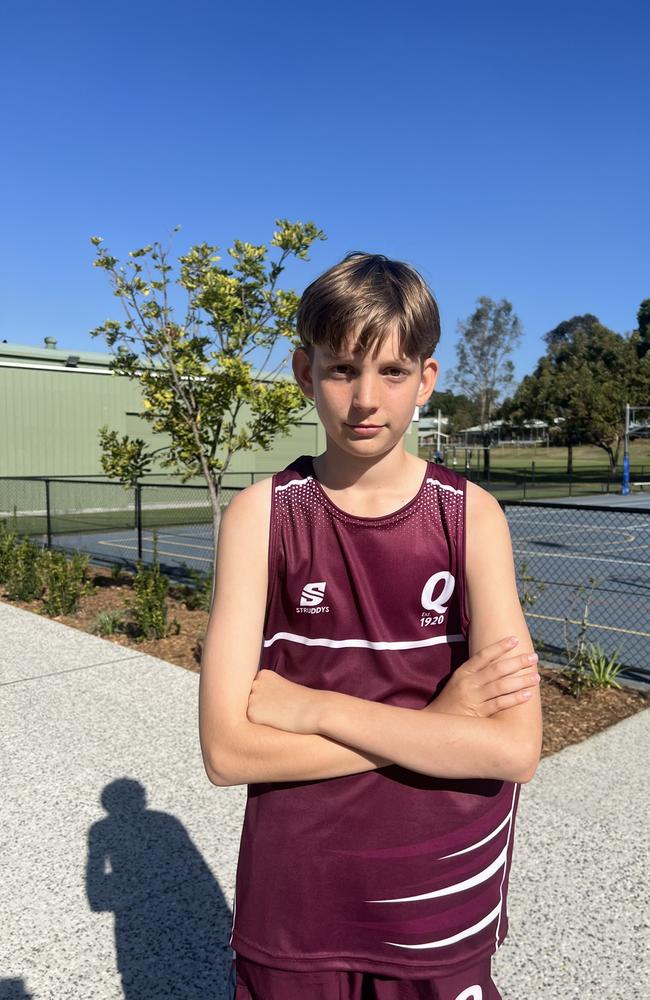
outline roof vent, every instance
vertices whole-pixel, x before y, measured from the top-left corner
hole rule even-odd
[[[45,337],[44,341],[46,348],[51,349],[56,349],[57,341],[54,337]]]

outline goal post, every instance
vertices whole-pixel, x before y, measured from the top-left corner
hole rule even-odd
[[[648,415],[643,421],[638,421],[638,425],[650,428],[650,405],[646,406],[633,406],[626,402],[625,409],[625,424],[624,447],[623,470],[623,476],[621,488],[621,494],[626,495],[630,493],[630,481],[629,472],[630,468],[629,451],[629,443],[630,427],[634,424],[637,419],[637,414],[644,413]]]

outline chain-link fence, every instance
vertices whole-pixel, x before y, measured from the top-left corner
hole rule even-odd
[[[609,658],[616,651],[628,677],[650,681],[650,510],[639,508],[599,507],[595,505],[544,504],[507,501],[502,503],[510,528],[519,594],[531,636],[541,659],[564,664],[578,644],[585,641],[598,645]]]
[[[187,578],[188,569],[209,574],[214,564],[214,545],[213,512],[207,485],[160,483],[139,483],[132,487],[126,487],[109,480],[42,477],[24,478],[0,478],[0,519],[7,519],[10,528],[15,524],[19,537],[26,535],[49,548],[89,553],[93,561],[135,569],[137,562],[152,563],[154,556],[154,531],[161,570],[172,577]],[[220,503],[222,510],[243,486],[229,486],[221,488]]]
[[[607,494],[621,492],[623,473],[622,467],[613,471],[609,466],[586,465],[579,461],[575,463],[571,473],[562,472],[557,466],[549,467],[544,457],[532,459],[524,465],[510,466],[504,464],[497,448],[491,448],[492,457],[486,471],[484,465],[482,448],[447,447],[443,452],[443,461],[445,465],[494,494],[500,500],[522,500]],[[633,491],[635,484],[650,481],[650,465],[638,463],[630,466],[630,485]],[[428,445],[420,447],[420,457],[434,461],[437,448],[433,446]]]

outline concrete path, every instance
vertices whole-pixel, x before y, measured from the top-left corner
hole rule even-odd
[[[199,748],[197,714],[198,676],[175,666],[0,602],[0,747],[1,759],[0,1000],[167,1000],[223,1000],[230,953],[227,945],[245,788],[215,788],[205,777]],[[650,714],[648,710],[591,739],[542,762],[533,782],[523,787],[510,892],[510,937],[494,960],[495,977],[505,1000],[648,1000],[650,993],[647,821]]]

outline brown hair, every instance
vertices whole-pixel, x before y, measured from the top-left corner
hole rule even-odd
[[[424,360],[432,354],[440,338],[440,320],[438,306],[432,293],[421,275],[410,265],[382,255],[353,251],[313,281],[303,292],[297,313],[297,332],[302,345],[312,357],[314,345],[323,346],[335,354],[340,352],[351,332],[356,335],[355,348],[367,353],[373,346],[378,352],[384,339],[393,329],[397,330],[401,352],[405,356]]]

